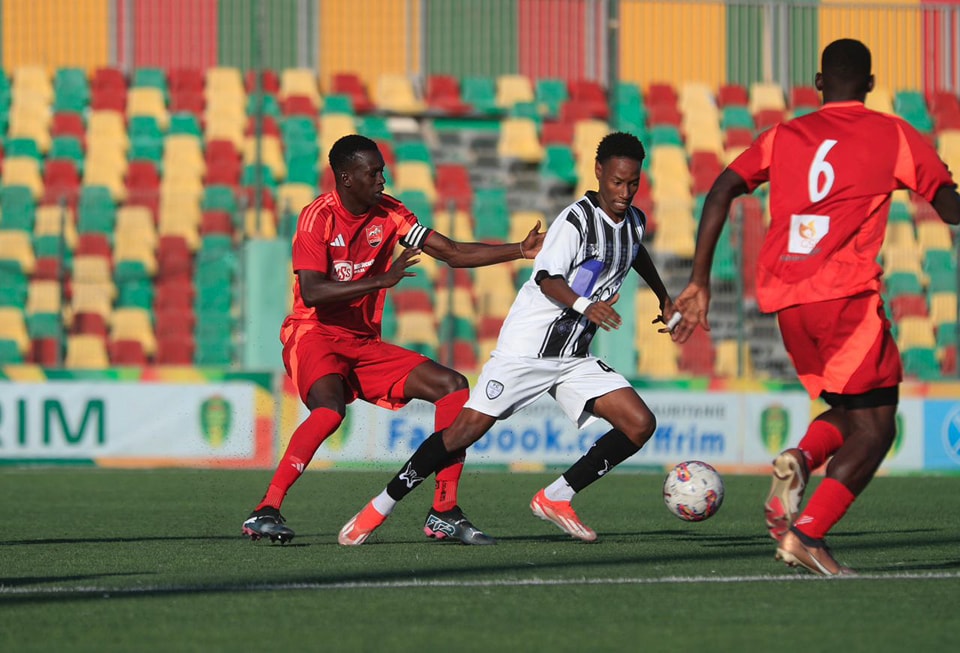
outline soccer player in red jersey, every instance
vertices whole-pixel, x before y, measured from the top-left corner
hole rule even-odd
[[[329,161],[336,178],[336,190],[322,194],[302,210],[293,242],[292,263],[295,273],[293,310],[281,326],[284,365],[310,414],[295,431],[263,498],[241,528],[252,539],[266,538],[283,543],[292,539],[295,533],[285,525],[279,510],[285,495],[304,470],[323,441],[340,427],[347,405],[358,398],[389,409],[398,409],[414,398],[432,402],[436,405],[435,430],[449,427],[469,396],[466,377],[419,354],[381,340],[381,315],[386,291],[411,275],[421,251],[453,267],[476,267],[536,256],[545,237],[538,222],[521,243],[498,245],[456,242],[423,225],[400,201],[384,193],[384,160],[375,142],[357,134],[340,138],[330,149]],[[492,544],[496,541],[473,526],[457,506],[457,490],[465,455],[463,450],[453,453],[436,476],[436,495],[423,529],[429,537],[456,538],[467,544]],[[397,243],[406,248],[391,262]]]
[[[893,442],[902,365],[880,297],[882,268],[876,263],[888,220],[891,192],[905,187],[930,202],[945,223],[960,224],[960,199],[948,169],[925,139],[902,119],[866,109],[864,102],[874,83],[869,49],[858,40],[840,39],[825,47],[815,82],[824,99],[820,110],[778,125],[761,134],[714,182],[703,207],[691,280],[675,303],[683,318],[672,338],[683,343],[698,325],[709,330],[710,269],[717,241],[733,199],[769,180],[771,222],[760,252],[757,287],[760,310],[777,313],[783,340],[800,379],[812,398],[822,397],[830,407],[811,423],[797,448],[785,450],[773,461],[773,482],[765,504],[767,527],[778,545],[776,558],[822,575],[851,574],[852,570],[835,562],[823,539],[869,483]],[[825,477],[801,513],[800,507],[809,472],[829,460]]]

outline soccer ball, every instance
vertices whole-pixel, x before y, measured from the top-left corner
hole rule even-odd
[[[712,516],[720,509],[724,496],[724,485],[721,477],[711,465],[700,461],[686,461],[675,466],[666,476],[663,487],[663,496],[666,507],[677,517],[686,521],[702,521]]]

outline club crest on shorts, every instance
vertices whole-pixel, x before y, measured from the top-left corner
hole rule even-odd
[[[498,381],[492,380],[487,383],[485,390],[485,393],[488,399],[492,400],[498,398],[502,393],[504,389],[504,385]]]
[[[338,261],[334,261],[333,270],[335,278],[339,281],[348,281],[352,279],[353,275],[353,265],[352,261],[336,260]]]
[[[376,247],[382,242],[383,236],[383,230],[382,225],[371,225],[366,228],[365,232],[368,244],[372,247]]]

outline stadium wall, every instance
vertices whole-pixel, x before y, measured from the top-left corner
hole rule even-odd
[[[236,373],[188,368],[156,368],[71,372],[5,367],[0,382],[0,465],[45,464],[82,464],[113,467],[273,468],[297,424],[307,415],[288,377],[266,373]],[[657,431],[645,447],[624,466],[628,469],[662,470],[682,460],[703,459],[726,473],[765,472],[773,455],[799,441],[809,420],[826,408],[821,402],[811,402],[798,384],[697,379],[658,383],[634,383],[658,418]],[[471,465],[531,471],[567,465],[585,452],[610,427],[600,421],[579,432],[551,398],[543,398],[522,412],[499,423],[470,450]],[[881,470],[886,473],[928,472],[960,474],[960,384],[909,384],[903,386],[896,441]],[[394,467],[409,457],[433,429],[433,406],[416,400],[396,413],[358,402],[350,407],[341,428],[324,443],[311,464],[312,469]]]

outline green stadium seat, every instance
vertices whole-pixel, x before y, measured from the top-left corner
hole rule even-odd
[[[678,128],[672,125],[666,124],[660,124],[654,126],[649,130],[648,137],[650,148],[662,145],[670,145],[683,146],[683,140]],[[644,162],[646,163],[651,157],[647,157]]]
[[[463,101],[472,106],[475,112],[482,114],[494,115],[502,112],[496,101],[496,80],[491,77],[469,76],[462,81],[461,94]]]
[[[64,326],[61,316],[57,313],[34,313],[26,316],[26,325],[31,339],[46,338],[62,338],[64,334]]]
[[[719,281],[733,282],[738,277],[739,273],[736,262],[734,247],[731,241],[730,234],[729,222],[726,222],[721,232],[717,245],[711,271],[713,278]]]
[[[218,338],[214,339],[198,339],[196,342],[195,357],[194,361],[197,366],[230,366],[233,362],[233,352],[234,348],[229,338]]]
[[[198,339],[209,340],[222,339],[225,335],[229,336],[232,332],[235,326],[235,321],[229,312],[215,311],[202,311],[196,314],[196,321],[195,334]]]
[[[115,263],[113,273],[113,278],[116,285],[146,280],[150,280],[151,276],[146,266],[142,261],[136,260],[120,260]]]
[[[238,209],[238,201],[236,193],[232,187],[223,185],[211,185],[204,188],[203,196],[201,200],[201,208],[205,211],[222,210],[235,214]]]
[[[337,114],[354,115],[354,111],[353,102],[350,96],[338,94],[333,94],[325,96],[323,107],[321,111],[322,114]]]
[[[160,89],[163,93],[165,101],[169,103],[169,92],[166,75],[165,71],[161,68],[153,67],[143,67],[134,70],[131,83],[131,87],[144,87]]]
[[[922,347],[924,348],[914,348],[908,349],[902,352],[902,356],[905,374],[908,376],[916,377],[922,380],[939,380],[942,376],[940,365],[936,357],[936,351],[932,348]]]
[[[934,127],[933,120],[927,108],[925,99],[923,94],[917,91],[909,91],[903,90],[896,93],[894,99],[894,112],[922,133],[931,133]]]
[[[106,234],[112,238],[116,223],[116,205],[108,188],[101,186],[82,186],[77,211],[77,232],[82,233],[94,232]]]
[[[357,129],[360,134],[377,141],[393,142],[394,138],[386,118],[382,116],[365,116],[357,119]]]
[[[481,188],[475,190],[472,206],[472,213],[474,221],[474,233],[476,238],[482,241],[491,240],[505,242],[510,232],[509,207],[506,188]]]
[[[244,166],[241,177],[241,184],[246,187],[253,186],[257,184],[257,164],[252,163]],[[274,190],[278,184],[273,175],[272,170],[268,164],[260,164],[260,183]]]
[[[432,155],[427,145],[421,141],[405,141],[407,142],[398,143],[395,148],[395,154],[398,162],[409,161],[417,161],[425,163],[429,165],[431,169],[435,169]]]
[[[0,365],[22,364],[24,360],[18,344],[16,341],[9,339],[0,339]]]
[[[197,136],[198,138],[202,137],[202,130],[198,119],[194,114],[187,112],[179,112],[171,115],[168,132],[170,135],[181,134],[185,134]]]
[[[0,229],[18,229],[32,232],[34,227],[36,203],[31,190],[23,186],[1,186],[0,191]]]
[[[886,296],[891,299],[903,294],[923,294],[923,288],[920,279],[914,274],[910,272],[894,272],[885,277]]]
[[[397,198],[412,212],[417,216],[421,224],[429,228],[434,228],[434,222],[433,207],[424,191],[412,190],[406,190],[398,193]]]
[[[540,175],[546,178],[557,179],[568,185],[576,185],[578,178],[576,167],[576,161],[572,149],[568,146],[560,144],[546,145],[544,159],[540,166]]]
[[[28,278],[20,269],[19,264],[12,261],[0,260],[0,306],[14,306],[22,309],[26,304],[28,293]]]
[[[259,95],[252,93],[247,97],[246,114],[251,117],[257,115],[258,107],[257,102],[262,100],[262,110],[264,116],[270,116],[276,119],[280,118],[282,114],[280,106],[275,96],[268,94],[263,94]]]
[[[49,155],[49,159],[67,159],[73,161],[78,172],[82,174],[85,160],[85,155],[82,143],[76,137],[68,136],[57,136],[52,139]]]
[[[307,139],[315,141],[318,133],[316,125],[312,119],[302,116],[291,116],[284,119],[281,124],[280,128],[282,139],[285,143],[293,141]]]
[[[721,121],[721,129],[725,131],[732,128],[738,128],[755,129],[755,125],[753,117],[747,106],[729,105],[722,108]]]
[[[8,139],[4,145],[4,158],[15,157],[27,157],[35,159],[42,167],[44,156],[35,140],[28,137],[14,137]]]
[[[116,307],[137,307],[152,311],[156,289],[152,280],[148,279],[144,280],[139,280],[127,281],[117,284],[117,288],[118,294],[116,302]]]
[[[540,78],[535,83],[535,95],[536,101],[540,106],[542,111],[549,117],[555,117],[559,114],[560,106],[569,99],[569,93],[566,81],[554,78]]]

